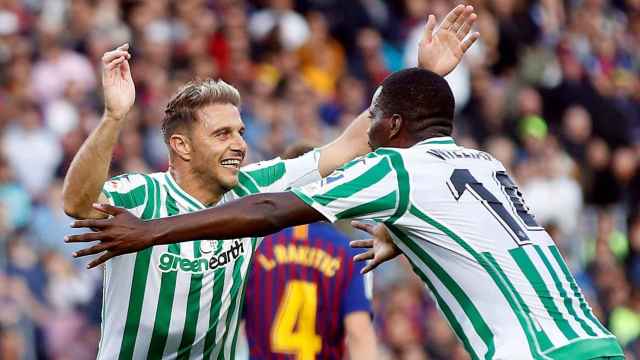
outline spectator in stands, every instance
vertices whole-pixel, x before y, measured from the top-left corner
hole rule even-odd
[[[284,143],[307,136],[328,140],[368,104],[372,80],[400,66],[410,66],[416,57],[403,50],[415,48],[426,12],[440,15],[452,6],[453,0],[312,0],[120,1],[60,0],[56,1],[0,1],[0,253],[0,278],[19,278],[38,302],[45,305],[49,274],[42,264],[51,243],[65,220],[52,210],[57,201],[55,188],[84,138],[97,123],[102,104],[96,89],[99,57],[108,49],[128,41],[134,44],[133,69],[139,82],[136,105],[114,155],[113,172],[165,170],[166,153],[157,129],[162,115],[156,112],[178,86],[197,76],[219,76],[241,90],[252,162],[281,152]],[[483,36],[458,69],[464,73],[460,78],[449,77],[457,100],[456,138],[461,142],[479,144],[515,170],[519,184],[535,183],[546,190],[529,195],[530,203],[547,208],[553,199],[567,198],[565,202],[537,214],[556,225],[557,240],[571,256],[572,271],[578,273],[592,306],[601,309],[605,320],[618,309],[626,309],[635,316],[622,316],[622,323],[636,326],[634,301],[639,287],[637,217],[640,212],[640,80],[639,72],[640,6],[638,1],[504,1],[474,2],[479,18],[477,27]],[[408,323],[424,312],[427,323],[404,327],[421,329],[414,344],[400,352],[406,357],[448,359],[456,357],[456,346],[445,346],[451,334],[429,315],[432,304],[422,290],[413,290],[423,310],[409,316]],[[382,317],[398,312],[390,289],[400,282],[400,288],[413,288],[405,276],[410,270],[397,261],[376,278],[373,297],[379,334],[394,330]],[[22,328],[1,324],[0,352],[4,358],[23,352],[51,353],[50,343]],[[640,341],[627,335],[629,360],[640,355]],[[81,306],[80,318],[99,318],[100,313]],[[378,336],[387,349],[396,348],[393,338]],[[565,165],[567,154],[577,166],[571,169]],[[557,182],[562,184],[563,191],[548,189]],[[549,145],[548,139],[558,139],[558,144]],[[469,93],[461,97],[458,88]],[[384,353],[400,356],[395,350]]]

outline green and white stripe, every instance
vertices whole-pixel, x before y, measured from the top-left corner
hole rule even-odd
[[[98,359],[234,359],[246,278],[253,254],[261,238],[245,238],[227,241],[204,240],[153,247],[137,253],[112,258],[105,267],[102,332]],[[105,183],[103,192],[112,204],[124,207],[140,218],[151,219],[182,214],[203,209],[204,205],[181,189],[168,172],[147,175],[135,174],[123,175]],[[220,203],[231,201],[245,195],[269,191],[282,191],[293,185],[319,179],[317,168],[318,152],[312,152],[300,158],[286,161],[277,159],[255,165],[241,171],[239,186],[223,195]],[[216,259],[215,268],[210,268],[212,258]]]
[[[426,140],[408,149],[379,149],[373,153],[349,163],[325,181],[292,190],[304,201],[332,221],[344,218],[370,219],[385,224],[397,245],[409,260],[414,270],[426,284],[439,308],[470,355],[474,359],[575,359],[622,355],[621,349],[611,334],[595,317],[553,242],[543,229],[521,226],[532,243],[521,246],[516,244],[497,218],[469,191],[454,196],[448,184],[455,169],[466,169],[510,211],[514,211],[509,199],[493,176],[505,168],[488,154],[457,146],[450,137]]]

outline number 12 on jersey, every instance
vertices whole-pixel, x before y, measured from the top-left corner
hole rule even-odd
[[[501,187],[510,204],[510,208],[505,207],[503,203],[480,182],[471,173],[468,169],[455,169],[449,180],[448,185],[455,199],[459,200],[463,193],[467,190],[484,205],[484,206],[498,221],[519,246],[532,243],[526,232],[528,230],[537,230],[541,229],[530,212],[523,199],[522,195],[515,184],[505,171],[499,171],[495,173],[495,178]],[[520,221],[513,216],[513,212],[518,217]]]

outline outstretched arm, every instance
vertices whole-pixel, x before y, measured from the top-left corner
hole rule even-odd
[[[343,218],[388,218],[403,211],[399,204],[407,201],[391,201],[391,198],[405,197],[399,190],[396,171],[390,167],[390,161],[386,155],[373,154],[345,169],[338,171],[327,179],[287,192],[264,193],[241,198],[213,208],[182,215],[147,221],[142,221],[124,209],[104,204],[94,205],[95,209],[113,217],[106,219],[76,221],[72,226],[91,228],[94,232],[66,237],[66,242],[83,242],[100,241],[96,245],[78,252],[78,257],[107,252],[91,263],[90,268],[117,255],[135,252],[153,246],[200,239],[214,239],[218,240],[264,236],[288,227],[327,219],[333,221]],[[386,172],[388,176],[371,178],[372,170],[378,173]],[[384,195],[389,201],[374,201]]]
[[[94,210],[91,206],[96,201],[103,203],[107,200],[101,192],[104,183],[107,179],[113,151],[125,118],[135,99],[135,92],[128,61],[130,54],[128,53],[129,45],[125,44],[112,51],[105,53],[102,59],[102,82],[105,100],[105,112],[97,128],[93,131],[75,156],[64,179],[63,196],[64,210],[66,214],[75,218],[103,218],[104,214]]]
[[[113,215],[111,219],[76,220],[71,227],[87,227],[97,231],[79,235],[67,236],[65,242],[85,242],[100,241],[100,243],[86,249],[78,251],[74,256],[83,256],[105,252],[102,256],[91,262],[88,267],[94,267],[117,255],[136,252],[151,246],[181,242],[199,239],[227,239],[262,236],[276,232],[291,226],[316,222],[325,219],[319,212],[307,205],[291,192],[283,192],[252,195],[220,206],[188,214],[147,221],[142,221],[124,209],[105,204],[94,204],[94,208],[105,215]]]

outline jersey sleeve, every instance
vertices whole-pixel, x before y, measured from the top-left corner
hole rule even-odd
[[[319,163],[320,151],[316,149],[296,158],[285,160],[278,158],[249,165],[241,169],[239,176],[239,185],[241,192],[249,193],[251,194],[261,192],[277,192],[284,191],[292,187],[305,185],[321,179],[318,167]]]
[[[102,190],[108,201],[112,205],[125,208],[138,217],[141,217],[148,200],[148,185],[144,175],[138,174],[125,174],[113,178],[104,183]]]
[[[372,309],[370,299],[367,295],[367,291],[365,289],[365,276],[359,272],[364,268],[364,262],[354,262],[352,266],[354,267],[352,276],[346,288],[342,304],[341,311],[342,317],[345,317],[353,312],[362,311],[372,313]]]
[[[393,215],[397,209],[399,196],[397,175],[388,156],[372,153],[368,155],[349,162],[326,178],[308,185],[292,189],[293,193],[306,203],[311,206],[332,222],[342,219],[373,219],[384,221]]]

